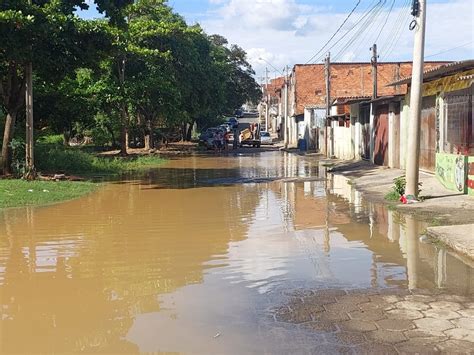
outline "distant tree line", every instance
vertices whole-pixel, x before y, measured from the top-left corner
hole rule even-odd
[[[185,140],[190,138],[193,123],[203,126],[212,124],[218,117],[239,107],[246,102],[257,102],[260,97],[259,87],[253,77],[254,73],[243,49],[235,45],[229,45],[226,39],[218,35],[207,35],[199,25],[188,26],[182,17],[174,12],[165,0],[94,0],[95,5],[105,18],[98,20],[84,20],[76,14],[77,9],[88,9],[87,0],[5,0],[0,3],[0,75],[1,125],[3,129],[2,154],[3,173],[9,173],[11,166],[11,156],[17,137],[23,137],[25,114],[25,66],[33,62],[33,82],[35,129],[64,135],[65,142],[78,135],[90,135],[96,144],[117,146],[125,156],[129,142],[138,138],[147,149],[153,147],[153,134],[161,129],[173,129],[180,132]]]

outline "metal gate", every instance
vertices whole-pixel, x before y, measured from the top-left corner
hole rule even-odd
[[[420,135],[420,169],[435,172],[436,156],[436,96],[430,96],[428,97],[424,97],[422,103]]]
[[[378,165],[383,165],[388,166],[388,105],[381,105],[376,107],[375,112],[374,122],[375,130],[374,155],[374,163]]]

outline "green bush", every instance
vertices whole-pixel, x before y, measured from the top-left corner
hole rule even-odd
[[[397,193],[399,197],[403,195],[405,192],[406,183],[406,179],[405,176],[401,176],[394,179],[393,178],[394,185],[393,190]]]
[[[11,159],[11,167],[13,175],[18,177],[23,175],[25,171],[25,143],[23,139],[13,138],[10,144],[12,161]]]
[[[406,179],[405,175],[393,179],[394,185],[389,193],[386,194],[385,197],[386,200],[394,201],[399,200],[401,196],[405,195],[406,183]],[[419,182],[419,187],[421,187],[423,183]],[[421,189],[418,190],[421,192]]]
[[[58,145],[60,146],[64,145],[64,139],[63,135],[57,134],[46,134],[48,135],[44,135],[40,136],[37,140],[37,143],[44,144],[54,145]]]
[[[47,144],[41,143],[36,145],[36,164],[37,170],[46,173],[63,173],[83,175],[101,174],[119,174],[124,172],[140,170],[160,165],[165,160],[155,156],[143,156],[130,158],[112,157],[113,158],[95,156],[94,153],[85,152],[80,148],[66,147],[56,144]]]

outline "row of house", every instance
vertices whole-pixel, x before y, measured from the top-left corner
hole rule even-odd
[[[329,108],[327,102],[325,65],[296,65],[287,81],[283,81],[280,91],[274,90],[273,99],[279,94],[279,108],[275,124],[280,124],[288,148],[295,148],[303,141],[305,147],[339,159],[365,159],[387,167],[405,169],[407,150],[410,102],[410,89],[412,64],[408,62],[378,63],[376,93],[374,89],[373,67],[372,63],[333,63],[330,67]],[[450,189],[474,195],[474,152],[473,95],[474,59],[458,62],[425,62],[421,123],[420,166],[422,170],[436,174],[441,182]],[[284,100],[285,86],[288,92],[288,115],[285,116]]]

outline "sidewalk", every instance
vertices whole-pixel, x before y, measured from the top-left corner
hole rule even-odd
[[[474,260],[474,198],[447,189],[431,174],[420,172],[420,179],[422,184],[420,197],[424,197],[424,201],[419,203],[406,205],[387,200],[383,197],[393,188],[393,179],[405,174],[404,170],[376,166],[366,161],[352,161],[322,160],[322,164],[334,165],[329,171],[335,174],[340,174],[350,178],[356,188],[364,194],[364,198],[369,201],[389,204],[394,208],[403,212],[412,214],[428,222],[432,227],[428,228],[428,234],[434,238],[439,240],[456,251]],[[450,227],[436,227],[441,225]]]

